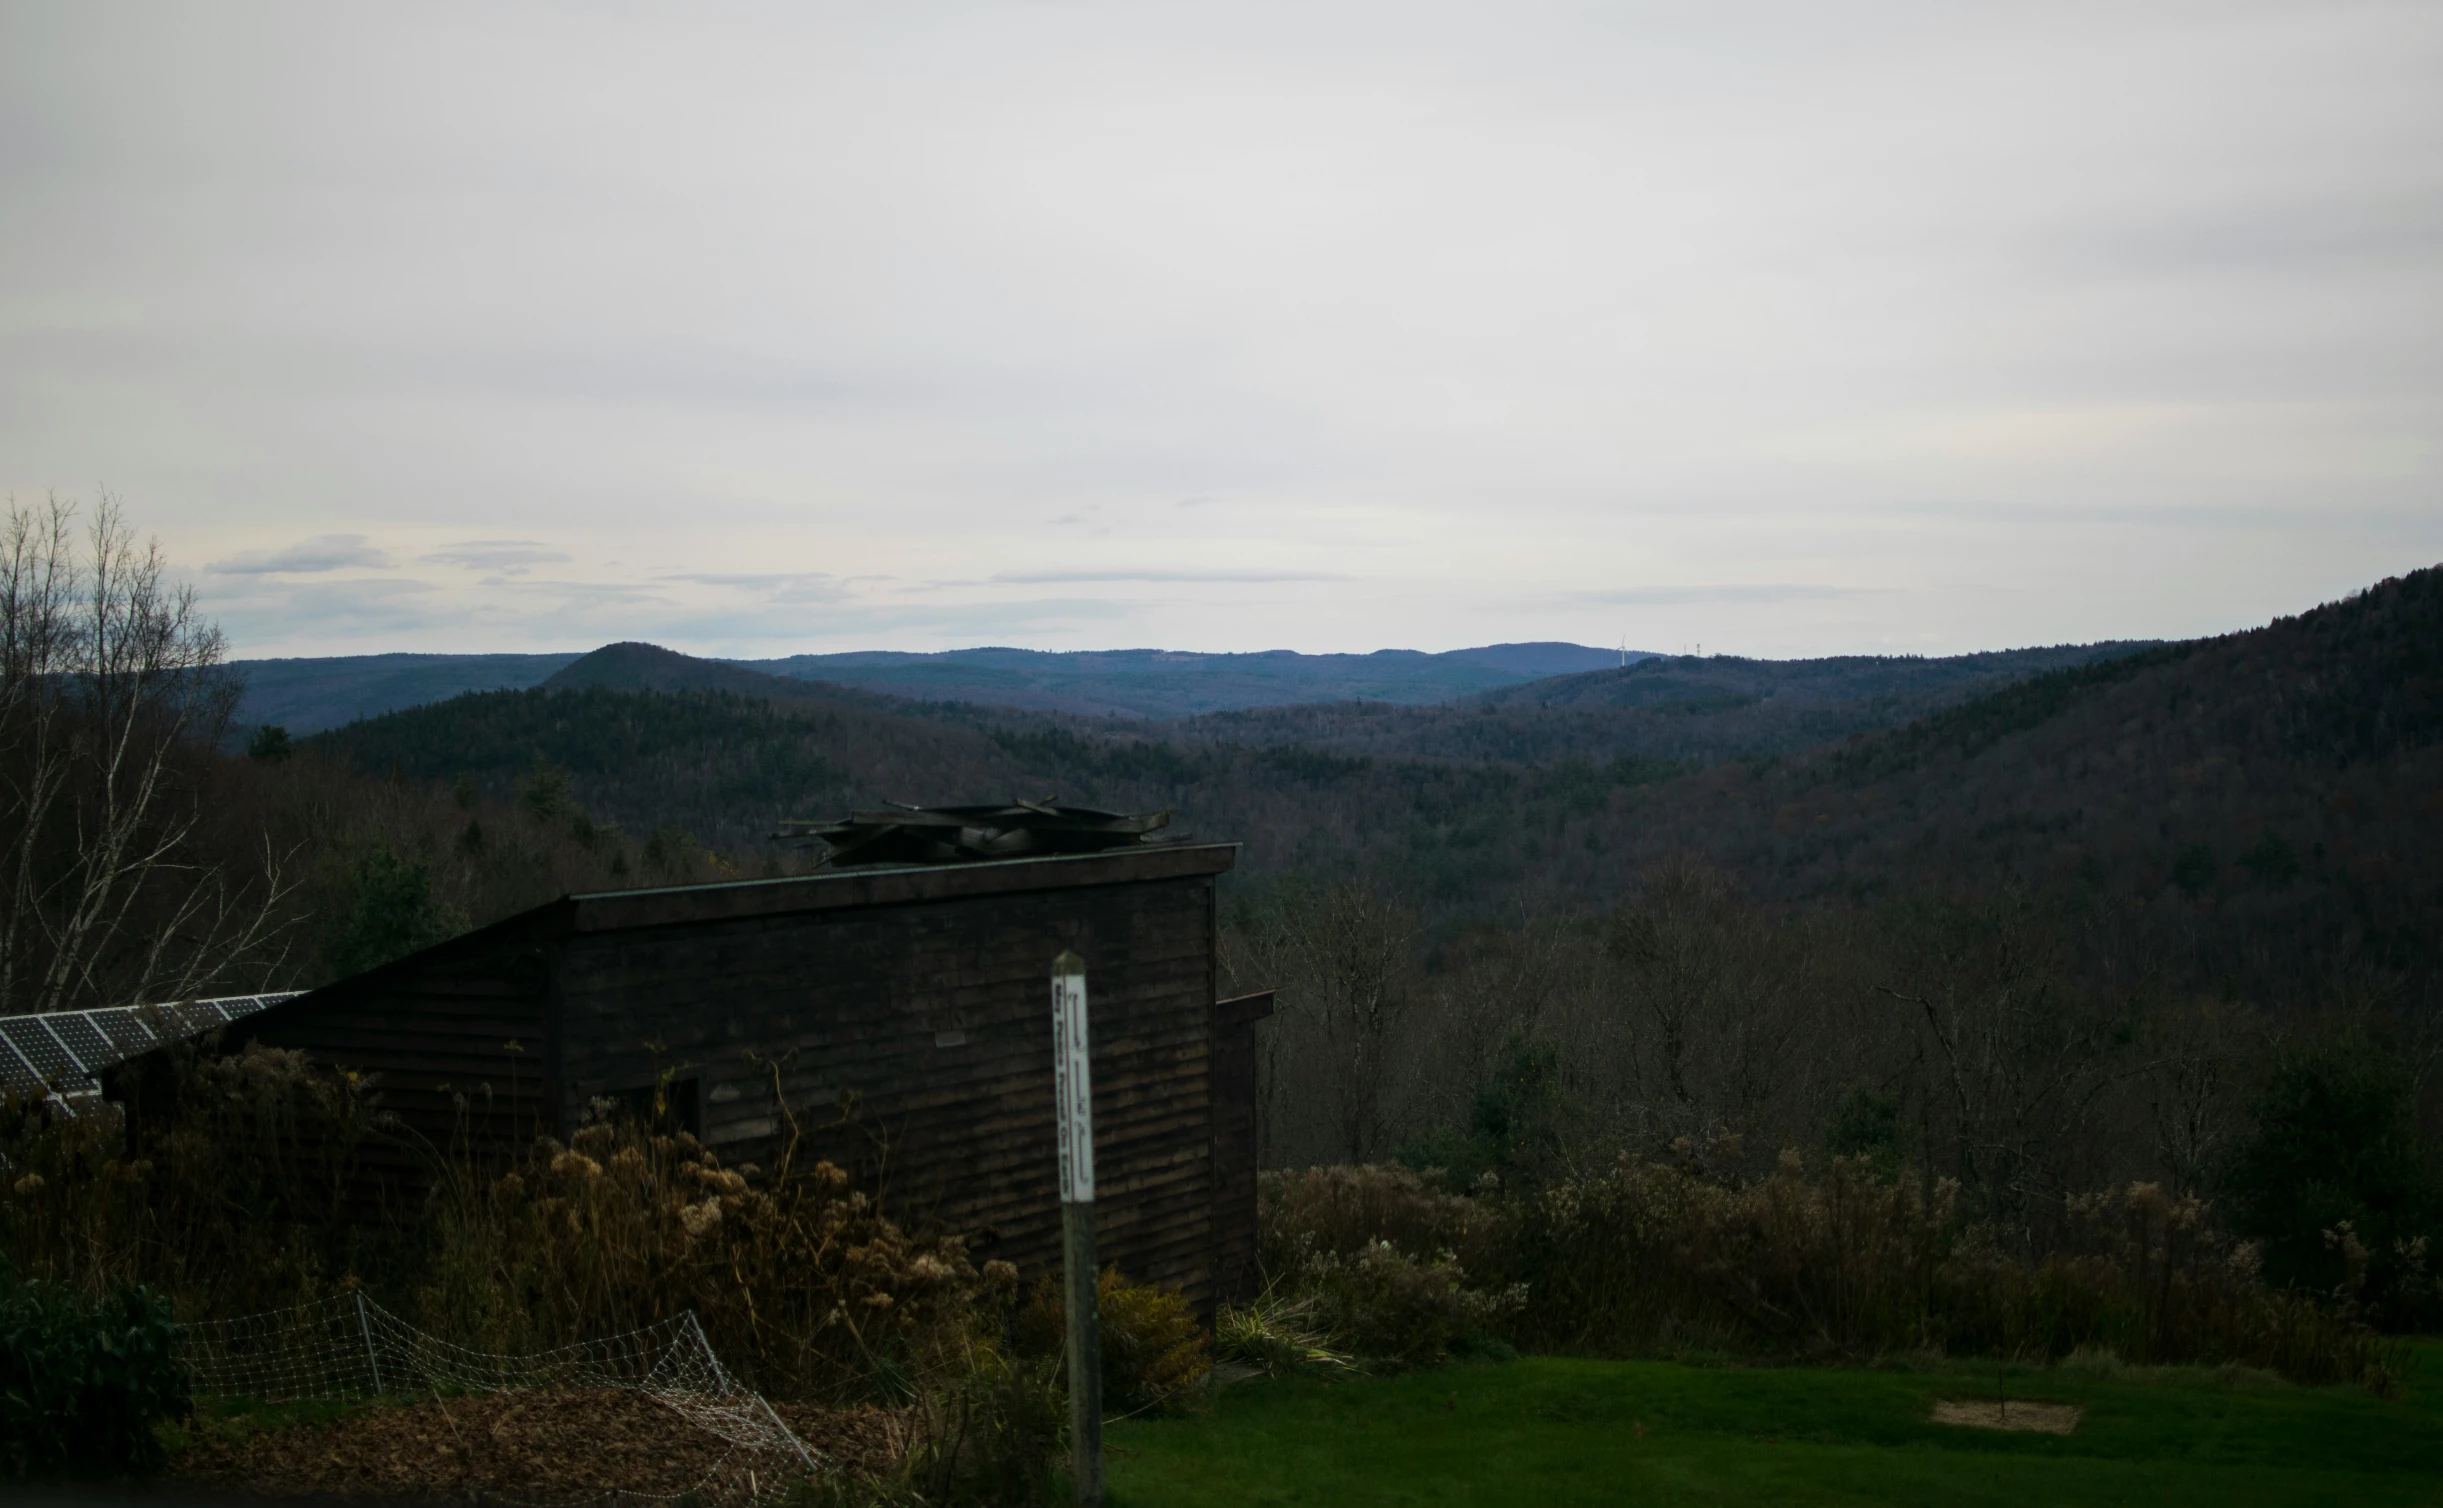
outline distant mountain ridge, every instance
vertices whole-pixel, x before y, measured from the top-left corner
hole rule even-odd
[[[1239,655],[1145,649],[1063,653],[988,646],[933,653],[867,651],[758,660],[705,659],[639,644],[610,645],[589,654],[406,654],[236,661],[231,666],[248,684],[238,715],[241,725],[278,724],[300,736],[475,691],[534,688],[610,650],[623,651],[566,683],[648,689],[753,689],[752,694],[787,695],[789,683],[822,682],[888,696],[1102,716],[1165,718],[1286,703],[1361,700],[1427,705],[1548,676],[1612,667],[1645,654],[1548,641],[1491,645],[1434,654],[1394,649],[1365,654],[1305,655],[1288,649]],[[709,667],[725,665],[761,680],[729,682]]]
[[[1558,674],[1620,666],[1624,652],[1556,642],[1493,645],[1438,653],[1391,649],[1364,654],[1305,654],[1287,650],[1216,654],[1150,649],[1060,652],[990,647],[931,653],[872,651],[737,662],[784,677],[821,681],[904,697],[1087,715],[1168,719],[1208,712],[1308,702],[1375,701],[1425,706]]]

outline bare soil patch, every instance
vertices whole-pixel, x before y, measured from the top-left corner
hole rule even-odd
[[[384,1499],[497,1497],[551,1503],[621,1491],[668,1495],[694,1490],[726,1455],[729,1446],[643,1395],[624,1391],[538,1390],[504,1394],[425,1399],[410,1405],[369,1409],[331,1422],[264,1430],[204,1432],[171,1462],[173,1477],[195,1485],[276,1495]],[[774,1409],[806,1443],[849,1472],[873,1476],[889,1469],[906,1449],[910,1422],[904,1413],[870,1407],[836,1410],[778,1403]]]
[[[1964,1426],[2019,1431],[2028,1431],[2067,1435],[2074,1430],[2084,1411],[2076,1405],[1984,1399],[1936,1402],[1933,1412],[1933,1422]]]

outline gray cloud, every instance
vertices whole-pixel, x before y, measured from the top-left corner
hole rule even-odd
[[[1099,626],[1128,619],[1138,604],[1103,598],[1056,598],[992,603],[950,604],[859,604],[811,613],[781,611],[778,607],[674,616],[664,622],[662,632],[707,642],[739,645],[814,644],[841,645],[897,636],[918,636],[947,644],[1005,643],[1080,626]]]
[[[407,578],[389,577],[287,584],[263,583],[264,588],[215,603],[216,615],[226,631],[238,642],[277,643],[292,639],[298,624],[310,625],[317,638],[309,649],[326,654],[325,641],[373,638],[415,640],[447,622],[444,607],[432,585]]]
[[[1843,599],[1875,594],[1875,588],[1769,583],[1621,589],[1574,593],[1571,600],[1593,604],[1636,606],[1673,606],[1703,604],[1778,604]]]
[[[520,573],[485,577],[480,586],[533,601],[548,601],[566,609],[601,609],[666,605],[669,600],[667,593],[649,584],[626,581],[583,581],[528,577]]]
[[[1353,579],[1344,573],[1263,570],[1149,568],[1094,570],[1054,570],[998,573],[987,579],[996,584],[1044,584],[1114,582],[1183,583],[1250,583],[1339,582]]]
[[[732,588],[761,595],[776,602],[797,603],[824,603],[840,601],[850,595],[849,585],[836,577],[822,573],[671,573],[658,579]]]
[[[1377,0],[1239,6],[1224,37],[1191,9],[1115,5],[891,7],[322,6],[275,0],[163,9],[132,30],[107,7],[27,0],[0,8],[0,219],[52,231],[0,238],[0,493],[108,484],[184,563],[246,653],[310,653],[327,633],[467,649],[636,633],[718,653],[729,633],[919,649],[1026,635],[1041,646],[1362,649],[1639,634],[1757,653],[1916,650],[2220,631],[2443,557],[2442,10],[2430,4],[2107,6],[2089,1],[1406,8]],[[258,586],[379,568],[378,538],[436,587],[402,597],[268,597]],[[1038,586],[1101,608],[967,601]],[[282,550],[299,517],[353,544]],[[1160,570],[1097,569],[1079,540]],[[1263,612],[1213,611],[1231,585]]]
[[[570,562],[573,556],[536,540],[475,540],[458,543],[419,557],[422,562],[460,566],[465,569],[519,575],[536,565]]]
[[[208,564],[205,569],[215,574],[232,576],[321,573],[350,568],[387,568],[392,564],[386,553],[372,545],[368,536],[361,534],[334,534],[313,537],[276,551],[248,551]]]
[[[2443,181],[2412,196],[2338,200],[2324,194],[2287,201],[2164,213],[2119,224],[2063,233],[2060,265],[2092,276],[2192,277],[2204,274],[2249,274],[2276,279],[2306,274],[2322,277],[2362,276],[2390,271],[2423,273],[2443,260]]]

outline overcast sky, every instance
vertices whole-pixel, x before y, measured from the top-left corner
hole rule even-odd
[[[970,645],[1345,650],[1541,639],[1771,655],[1926,651],[2226,631],[2443,559],[2443,4],[1850,4],[1108,5],[104,5],[0,5],[0,484],[20,500],[111,490],[187,571],[243,655],[570,648],[635,637],[711,654]]]

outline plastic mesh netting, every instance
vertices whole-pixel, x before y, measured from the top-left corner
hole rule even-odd
[[[789,1482],[826,1469],[830,1463],[795,1434],[760,1395],[736,1382],[715,1355],[692,1312],[622,1335],[517,1357],[479,1352],[445,1342],[399,1319],[359,1292],[282,1311],[183,1327],[184,1353],[198,1399],[372,1401],[421,1395],[541,1389],[618,1389],[643,1394],[727,1445],[727,1452],[694,1491],[708,1500],[775,1501]],[[651,1494],[621,1494],[636,1501],[669,1501]],[[537,1502],[599,1501],[590,1497]]]

